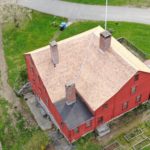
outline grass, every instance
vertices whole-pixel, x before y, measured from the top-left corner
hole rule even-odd
[[[132,140],[132,139],[141,134],[142,134],[142,130],[140,128],[136,128],[134,129],[127,134],[125,135],[125,139],[128,141]]]
[[[144,147],[145,147],[150,144],[150,139],[146,138],[148,139],[146,139],[142,141],[136,145],[135,144],[135,148],[136,150],[140,150]]]
[[[96,142],[94,135],[94,133],[90,133],[88,134],[84,137],[80,139],[76,142],[74,143],[76,147],[76,150],[102,150],[102,148],[100,144],[97,143],[99,142]]]
[[[21,72],[24,71],[25,65],[24,57],[23,55],[24,53],[38,48],[47,45],[58,29],[58,28],[52,25],[53,22],[55,22],[56,26],[64,19],[62,18],[57,17],[40,13],[35,11],[33,11],[32,16],[33,19],[22,24],[20,28],[15,28],[14,25],[5,25],[3,29],[3,41],[6,59],[9,69],[8,68],[9,81],[10,85],[14,86],[16,82],[16,79]]]
[[[12,113],[12,109],[11,105],[9,105],[7,101],[1,98],[0,101],[0,140],[2,144],[3,150],[31,150],[35,149],[37,150],[41,150],[41,148],[46,146],[48,142],[48,138],[46,134],[40,130],[37,126],[32,127],[28,127],[28,125],[26,121],[22,116],[20,113],[16,112],[16,111]]]
[[[150,1],[148,0],[108,0],[108,4],[110,5],[119,6],[127,5],[131,6],[144,7],[150,7]],[[82,3],[86,4],[101,5],[105,5],[106,1],[107,0],[64,0],[70,2]]]
[[[143,147],[143,150],[150,150],[150,145],[148,147],[147,145],[144,149]]]
[[[0,72],[0,90],[2,85],[1,76],[1,70]]]

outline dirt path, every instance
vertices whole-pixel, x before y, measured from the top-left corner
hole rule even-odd
[[[12,111],[14,111],[18,110],[17,111],[21,112],[21,114],[25,117],[29,124],[34,125],[35,125],[35,120],[34,120],[32,115],[31,114],[27,109],[26,106],[22,106],[25,104],[21,104],[21,101],[20,100],[16,95],[13,90],[8,83],[8,82],[7,65],[5,60],[4,49],[3,51],[2,36],[2,29],[0,25],[0,97],[2,97],[6,99],[9,103],[13,105],[13,108],[16,108]]]
[[[16,106],[19,106],[19,99],[15,94],[10,86],[7,81],[8,81],[7,68],[7,67],[4,54],[2,42],[2,35],[1,26],[0,28],[0,77],[1,83],[0,87],[1,85],[0,92],[0,96],[3,97],[11,103]]]

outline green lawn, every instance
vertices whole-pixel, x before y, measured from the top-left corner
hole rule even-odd
[[[60,22],[64,20],[63,18],[53,16],[44,14],[34,11],[33,12],[32,17],[33,19],[22,24],[20,28],[15,28],[12,24],[8,26],[7,24],[3,29],[3,41],[6,59],[9,68],[8,71],[9,78],[9,82],[12,87],[16,82],[17,84],[16,80],[21,72],[25,66],[24,56],[23,55],[24,53],[38,48],[44,46],[48,44],[50,40],[58,29],[58,28],[52,25],[53,22],[55,22],[56,26],[59,25]]]
[[[150,1],[148,0],[108,0],[108,3],[109,5],[120,6],[126,5],[140,7],[150,7]],[[70,2],[82,3],[86,4],[101,5],[105,5],[106,1],[107,0],[64,0]]]
[[[29,126],[26,121],[22,116],[21,114],[15,111],[16,112],[12,113],[12,109],[11,105],[8,104],[7,101],[1,98],[0,99],[0,140],[2,144],[3,150],[41,150],[42,147],[45,147],[48,142],[48,138],[44,132],[40,130],[37,126]]]

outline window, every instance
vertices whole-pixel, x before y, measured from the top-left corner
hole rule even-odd
[[[124,102],[122,106],[122,110],[126,110],[128,107],[128,101],[126,102]]]
[[[106,102],[103,106],[103,108],[107,109],[108,108],[108,104]]]
[[[139,78],[139,74],[136,74],[134,77],[134,81],[137,81]]]
[[[131,92],[132,94],[136,93],[136,87],[132,87]]]
[[[86,127],[90,127],[91,125],[91,120],[87,120],[89,121],[86,121]]]
[[[139,102],[137,103],[141,102],[142,95],[141,94],[136,97],[136,102]]]
[[[98,123],[103,123],[103,117],[101,117],[98,119]]]
[[[79,131],[78,127],[74,129],[75,134],[76,133],[79,133]]]

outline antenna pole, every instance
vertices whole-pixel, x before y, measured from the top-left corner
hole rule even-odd
[[[105,30],[107,30],[107,20],[108,14],[107,16],[108,12],[108,0],[106,0],[106,4],[105,13]]]

